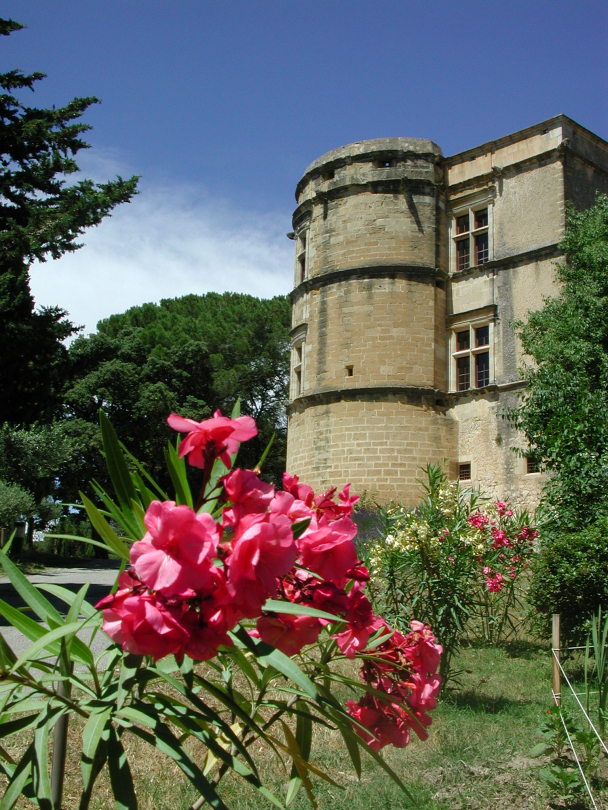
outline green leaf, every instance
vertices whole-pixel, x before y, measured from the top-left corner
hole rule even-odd
[[[310,753],[312,741],[312,721],[309,714],[303,713],[297,715],[296,732],[295,739],[299,750],[304,760],[308,760]],[[289,805],[295,798],[303,782],[295,762],[293,762],[292,769],[286,797],[286,804]],[[303,701],[299,701],[301,709],[305,709],[306,705]]]
[[[109,707],[100,712],[92,713],[86,723],[82,733],[81,771],[83,784],[83,794],[79,810],[84,810],[88,805],[94,782],[107,756],[106,743],[110,733],[109,724],[112,708]]]
[[[51,800],[51,785],[48,772],[48,739],[49,733],[54,724],[53,720],[57,720],[63,713],[62,706],[50,710],[50,702],[42,714],[37,727],[34,739],[34,754],[32,762],[33,772],[33,785],[36,796],[40,804],[41,810],[53,810]]]
[[[31,781],[32,766],[32,762],[34,755],[34,745],[32,742],[22,757],[20,761],[12,773],[9,784],[0,803],[0,810],[12,810],[19,797],[24,790],[25,786]]]
[[[256,466],[257,469],[261,469],[262,466],[274,442],[276,434],[273,433],[261,457]]]
[[[114,429],[104,412],[100,408],[99,415],[102,438],[106,462],[115,492],[122,507],[128,513],[131,509],[131,501],[137,499],[137,494],[127,465]]]
[[[117,536],[105,518],[93,503],[82,493],[80,493],[89,518],[93,526],[103,538],[109,548],[120,557],[128,561],[129,559],[129,550],[123,540]]]
[[[183,458],[180,459],[177,451],[170,441],[164,452],[166,462],[171,479],[176,492],[176,503],[179,505],[186,505],[192,508],[194,507],[191,491],[188,483],[186,469],[186,464]]]
[[[51,646],[55,641],[72,636],[82,628],[86,622],[72,622],[63,626],[47,632],[30,646],[19,658],[13,666],[13,671],[17,670],[26,662],[33,659],[37,654],[43,650],[51,650]],[[87,651],[88,655],[87,665],[93,666],[94,660],[91,652],[89,648],[85,647]]]
[[[129,731],[174,760],[180,769],[199,792],[215,810],[229,810],[217,794],[213,786],[205,777],[202,772],[183,747],[174,736],[166,725],[156,718],[153,735],[136,726],[129,727]]]
[[[125,751],[115,729],[110,727],[108,758],[110,780],[116,804],[116,810],[137,810],[138,805],[131,772]]]
[[[97,541],[87,537],[73,535],[69,534],[51,533],[46,533],[45,538],[65,539],[99,547],[107,551],[108,547],[107,544]]]
[[[344,620],[340,617],[315,608],[280,600],[268,599],[262,609],[263,611],[284,614],[318,617],[334,622],[340,622]]]
[[[35,583],[35,587],[39,590],[45,591],[53,595],[68,605],[72,605],[77,598],[77,594],[70,590],[59,585],[44,583]],[[86,601],[82,601],[80,605],[80,613],[87,619],[100,614],[95,608]]]
[[[62,625],[64,620],[57,610],[53,606],[27,579],[8,557],[0,550],[0,563],[15,589],[26,603],[40,619],[48,624],[49,620],[53,622],[57,625]]]
[[[127,653],[122,659],[116,703],[117,709],[120,710],[131,691],[135,683],[138,671],[143,661],[143,656]]]
[[[40,711],[11,721],[3,721],[0,725],[0,738],[7,737],[32,727],[36,725],[40,716]]]
[[[242,645],[254,653],[259,660],[273,667],[292,681],[314,700],[319,702],[319,693],[316,686],[288,656],[265,643],[251,637],[244,628],[240,627],[236,631],[232,631],[231,635],[238,639]]]
[[[0,672],[5,672],[12,669],[12,667],[17,658],[12,649],[1,633],[0,634]]]
[[[152,492],[148,489],[150,500],[156,500],[160,498],[162,500],[170,500],[168,494],[161,488],[144,467],[132,453],[130,453],[122,442],[119,442],[121,449],[126,457],[129,458],[134,465],[144,478],[153,486],[157,493]]]
[[[528,755],[532,758],[537,758],[551,753],[555,750],[554,746],[543,743],[539,743],[533,747]]]

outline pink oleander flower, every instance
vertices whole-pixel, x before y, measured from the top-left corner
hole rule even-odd
[[[294,524],[304,520],[311,520],[306,532],[317,528],[317,524],[315,515],[313,511],[304,501],[296,499],[292,494],[285,491],[278,491],[270,504],[269,509],[271,513],[287,515]]]
[[[356,584],[348,594],[349,602],[345,618],[348,623],[348,627],[340,633],[333,636],[336,640],[339,648],[344,655],[349,658],[354,658],[357,652],[363,651],[367,645],[372,634],[383,625],[383,621],[377,619],[373,613],[371,604],[365,595],[360,592],[360,583],[358,589]]]
[[[188,460],[191,465],[203,469],[209,466],[218,456],[227,467],[231,467],[231,456],[235,454],[238,449],[239,443],[250,439],[257,435],[257,429],[254,419],[248,416],[239,417],[235,420],[223,416],[218,409],[210,419],[199,422],[172,413],[167,420],[170,427],[178,432],[187,434],[180,444],[179,451],[180,458],[188,455]]]
[[[304,646],[315,643],[323,627],[322,623],[318,618],[307,616],[297,616],[289,614],[278,614],[260,617],[257,622],[257,631],[261,640],[273,646],[289,656],[299,653]]]
[[[230,623],[227,619],[226,613],[212,603],[208,606],[202,605],[200,611],[191,608],[185,612],[182,618],[182,625],[187,631],[189,637],[184,650],[185,654],[197,661],[209,660],[217,655],[219,646],[232,646],[233,642],[227,633],[236,623]]]
[[[165,596],[182,595],[189,591],[199,592],[213,584],[214,558],[216,554],[219,537],[218,527],[212,517],[205,513],[198,515],[187,505],[176,506],[174,501],[152,501],[143,520],[148,530],[143,539],[134,543],[130,552],[131,564],[139,577],[147,586]]]
[[[277,595],[278,578],[286,574],[294,565],[297,555],[290,519],[284,515],[269,516],[247,515],[238,525],[236,535],[231,544],[231,551],[224,561],[228,571],[228,581],[234,590],[233,595],[235,600],[249,606],[246,615],[252,618],[258,615],[262,605],[267,597]]]
[[[139,655],[151,655],[155,661],[172,654],[181,660],[188,640],[188,633],[181,623],[181,607],[171,605],[164,599],[156,594],[148,592],[131,572],[123,572],[119,580],[120,588],[117,592],[102,599],[95,607],[103,611],[103,623],[102,628],[109,637],[122,646],[123,650]]]
[[[237,468],[221,479],[227,499],[232,503],[232,508],[223,510],[223,520],[224,526],[230,525],[235,526],[241,518],[248,514],[266,512],[275,494],[274,486],[261,480],[256,472]]]
[[[389,706],[366,695],[356,703],[352,700],[346,702],[347,711],[359,723],[372,733],[368,734],[356,724],[354,729],[358,735],[363,738],[374,751],[378,751],[383,747],[390,744],[398,748],[404,748],[409,742],[409,727],[405,717],[405,713],[396,705]]]
[[[484,525],[489,522],[489,518],[485,515],[479,512],[475,512],[468,516],[468,521],[472,527],[482,530]]]
[[[509,546],[510,542],[507,536],[505,531],[500,529],[493,529],[492,532],[493,541],[492,545],[495,550],[503,546]]]
[[[493,592],[500,592],[502,589],[504,581],[503,575],[499,572],[493,577],[487,577],[486,584],[488,591]]]
[[[340,519],[319,527],[316,531],[304,535],[297,541],[303,566],[318,574],[326,580],[330,580],[342,585],[345,579],[346,572],[357,564],[357,554],[353,541],[357,531],[357,526],[350,518],[344,517]]]
[[[492,573],[492,568],[489,566],[485,566],[483,569],[483,573],[484,575],[488,575]]]
[[[283,487],[285,491],[291,494],[295,499],[303,502],[309,507],[313,507],[314,497],[314,491],[310,486],[299,482],[298,476],[292,476],[286,472],[283,475]]]
[[[510,505],[509,503],[501,501],[496,501],[495,504],[494,504],[496,508],[498,513],[501,517],[505,515],[506,511]]]
[[[317,496],[314,500],[314,507],[316,508],[318,517],[320,521],[330,522],[338,520],[341,518],[350,516],[353,510],[353,506],[360,500],[359,496],[349,496],[349,491],[351,484],[346,484],[342,492],[337,495],[341,503],[335,503],[334,497],[337,490],[335,486],[323,493]]]

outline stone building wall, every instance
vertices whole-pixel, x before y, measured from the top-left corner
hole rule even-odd
[[[298,206],[293,217],[297,259],[294,266],[292,379],[288,419],[288,469],[317,488],[351,481],[356,491],[366,491],[383,501],[395,498],[411,503],[419,498],[419,468],[430,462],[445,463],[453,476],[470,466],[471,484],[533,509],[538,501],[546,476],[528,470],[526,459],[512,450],[525,447],[504,416],[526,389],[521,369],[525,359],[513,325],[557,292],[554,269],[564,231],[567,201],[580,208],[593,204],[596,190],[608,192],[608,144],[566,117],[562,116],[445,159],[431,141],[399,138],[360,142],[332,151],[309,166],[296,191]],[[490,384],[458,390],[455,356],[458,332],[469,330],[472,339],[480,326],[489,329]],[[456,217],[487,210],[489,251],[486,263],[459,270],[456,265]]]

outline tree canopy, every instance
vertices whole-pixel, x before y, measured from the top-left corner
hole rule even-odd
[[[557,265],[557,276],[562,285],[560,295],[548,300],[542,310],[533,313],[519,331],[525,352],[533,361],[524,370],[528,385],[520,408],[511,414],[511,418],[527,438],[531,451],[552,477],[546,500],[557,511],[562,527],[583,525],[608,512],[608,196],[598,195],[594,207],[586,211],[568,210],[566,235],[561,245],[567,260]]]
[[[38,72],[27,75],[16,69],[0,75],[0,332],[2,339],[0,370],[4,395],[0,402],[0,422],[28,424],[38,420],[49,420],[60,400],[68,359],[63,340],[78,330],[66,318],[67,313],[59,308],[44,308],[37,312],[29,284],[29,266],[35,260],[43,262],[49,257],[55,259],[82,246],[76,241],[86,228],[100,223],[118,204],[129,201],[136,192],[138,177],[97,184],[87,179],[70,182],[66,179],[80,170],[74,158],[78,152],[91,146],[81,136],[91,127],[78,120],[92,104],[99,103],[96,97],[76,98],[63,107],[45,109],[27,106],[18,94],[34,90],[45,74]],[[25,27],[12,20],[0,20],[0,35],[8,35]]]
[[[286,296],[263,300],[240,293],[209,293],[203,296],[191,295],[136,307],[100,322],[97,333],[74,340],[69,349],[72,383],[64,397],[63,420],[75,441],[89,447],[64,473],[63,483],[68,500],[92,477],[103,477],[103,461],[99,452],[98,411],[103,408],[124,444],[156,476],[163,476],[163,450],[168,439],[178,438],[165,422],[170,411],[199,420],[211,416],[216,408],[228,415],[238,397],[243,411],[256,419],[260,435],[242,447],[239,465],[253,468],[274,433],[274,444],[263,468],[266,478],[280,480],[285,464],[286,422],[284,408],[288,391],[290,307]]]

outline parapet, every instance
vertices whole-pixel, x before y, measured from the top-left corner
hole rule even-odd
[[[329,182],[340,179],[338,175],[343,174],[342,181],[347,182],[351,179],[352,171],[343,172],[345,168],[352,167],[356,172],[361,164],[371,164],[371,170],[385,170],[416,161],[424,161],[434,164],[440,162],[444,156],[438,145],[427,139],[399,137],[401,138],[381,138],[355,142],[330,151],[318,158],[309,165],[297,186],[295,195],[298,203],[302,203],[301,194],[311,180],[317,186],[319,181]]]

